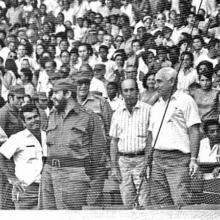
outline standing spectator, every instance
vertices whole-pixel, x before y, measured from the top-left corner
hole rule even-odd
[[[23,128],[23,124],[19,114],[19,109],[21,108],[23,101],[25,93],[24,88],[20,86],[16,85],[12,87],[11,88],[8,95],[8,101],[0,110],[0,126],[4,131],[8,138],[12,135],[22,130]],[[0,207],[2,209],[14,209],[14,205],[11,199],[11,186],[8,181],[7,177],[1,171],[0,176],[0,198],[1,196]]]
[[[212,80],[213,72],[212,72],[205,70],[199,74],[199,83],[201,87],[202,88],[199,88],[193,92],[193,97],[198,107],[200,116],[202,121],[204,121],[211,118],[217,118],[220,113],[220,96],[219,91],[212,88]]]
[[[92,178],[92,170],[99,166],[105,144],[105,140],[101,128],[100,121],[95,114],[87,111],[78,104],[76,100],[76,87],[70,79],[62,79],[57,80],[53,88],[54,93],[52,97],[55,108],[51,113],[49,119],[47,133],[47,156],[46,163],[43,169],[40,189],[39,208],[42,209],[81,209],[86,203],[87,191],[89,190],[90,178]]]
[[[40,130],[40,120],[39,113],[37,107],[31,104],[28,104],[22,107],[22,116],[26,129],[17,133],[13,135],[1,146],[0,151],[0,160],[1,168],[11,184],[13,185],[12,192],[12,198],[15,205],[15,209],[19,210],[24,209],[37,209],[38,202],[39,182],[40,184],[41,173],[43,166],[43,162],[42,158],[47,149],[46,148],[46,133]],[[9,159],[13,158],[14,163]],[[15,170],[15,173],[12,171]]]
[[[146,161],[144,156],[147,151],[146,141],[147,137],[147,132],[149,121],[150,105],[144,103],[138,100],[138,87],[136,83],[133,79],[127,79],[122,82],[121,86],[122,90],[122,95],[124,99],[124,103],[113,114],[110,132],[110,136],[112,137],[111,146],[112,175],[113,178],[120,183],[120,190],[123,202],[124,205],[131,208],[134,204],[137,190],[139,189],[140,184],[141,180],[140,175],[144,166]],[[142,206],[146,205],[148,193],[146,182],[145,179],[141,187],[139,198],[139,204]]]
[[[120,10],[122,14],[126,14],[129,18],[130,24],[130,26],[134,27],[135,25],[135,14],[133,6],[131,2],[129,1],[131,0],[122,0],[122,5],[120,9]]]
[[[89,90],[91,80],[92,76],[92,70],[85,66],[81,66],[81,70],[78,74],[76,79],[77,87],[77,99],[78,103],[85,107],[85,108],[90,110],[98,115],[102,123],[102,127],[104,135],[106,139],[105,148],[105,153],[104,158],[106,157],[109,153],[109,132],[111,120],[112,112],[111,108],[107,100],[104,98],[98,95],[92,94]],[[95,169],[93,174],[93,178],[90,184],[90,190],[88,194],[87,201],[88,204],[92,205],[96,204],[100,204],[100,199],[104,184],[104,181],[106,177],[106,171],[105,164],[106,160],[104,159],[103,162],[100,166],[100,167]]]
[[[181,56],[181,59],[183,59],[182,64],[183,62],[182,68],[181,68],[178,76],[178,80],[177,89],[185,92],[189,92],[189,87],[193,82],[197,82],[198,80],[198,76],[196,71],[193,67],[193,60],[194,62],[193,54],[190,52],[186,52],[188,51],[184,52],[183,52]]]
[[[17,23],[22,24],[23,22],[22,20],[24,11],[23,10],[22,5],[21,7],[18,3],[18,0],[11,0],[10,3],[11,3],[11,7],[8,10],[6,14],[7,20],[8,18],[8,23],[11,25],[13,25]]]
[[[149,140],[152,144],[155,150],[152,158],[148,158],[148,162],[153,159],[151,181],[151,205],[175,205],[182,206],[190,203],[191,196],[190,185],[190,177],[194,177],[198,168],[197,159],[199,148],[199,124],[201,123],[197,107],[193,99],[188,95],[180,91],[173,90],[177,73],[173,68],[167,67],[158,71],[156,75],[156,87],[159,94],[160,98],[154,105],[151,110],[149,130]],[[159,135],[157,136],[168,100],[171,94],[172,95]],[[155,144],[156,137],[158,137],[156,143]]]

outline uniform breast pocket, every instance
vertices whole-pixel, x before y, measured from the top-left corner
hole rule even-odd
[[[57,127],[56,125],[51,125],[50,127],[49,125],[46,131],[47,135],[47,146],[51,146],[52,145],[56,142],[55,137],[57,136],[55,131]]]
[[[76,146],[81,146],[83,145],[83,141],[85,133],[86,133],[86,129],[84,127],[80,126],[76,126],[72,127],[69,133],[69,135],[67,139],[68,139],[70,144]]]

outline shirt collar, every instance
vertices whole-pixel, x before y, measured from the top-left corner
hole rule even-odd
[[[181,91],[177,91],[179,90],[175,91],[173,95],[171,96],[171,100],[176,100],[178,98]],[[160,96],[158,100],[160,102],[165,102],[161,96]],[[166,103],[168,101],[167,99]]]
[[[139,100],[138,100],[136,104],[133,108],[134,109],[139,109],[141,104]],[[127,109],[124,99],[123,102],[122,107],[123,111],[126,110],[127,110]]]

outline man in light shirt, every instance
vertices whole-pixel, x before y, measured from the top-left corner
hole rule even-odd
[[[107,98],[106,81],[104,77],[105,73],[106,73],[106,69],[105,64],[96,64],[94,68],[94,75],[90,83],[90,92],[97,92],[101,93],[104,98]]]
[[[0,162],[1,168],[7,177],[9,181],[13,186],[12,191],[12,199],[14,202],[16,209],[37,209],[38,200],[38,196],[39,186],[43,164],[43,155],[46,156],[46,133],[40,130],[40,121],[39,112],[36,106],[31,104],[28,104],[22,107],[22,116],[26,129],[23,130],[13,135],[1,146],[0,151]],[[12,163],[11,158],[14,160],[14,164]]]
[[[156,85],[155,85],[160,96],[159,100],[155,103],[151,110],[149,130],[149,143],[152,138],[153,159],[152,154],[148,159],[148,164],[153,160],[151,179],[151,196],[150,201],[152,205],[175,205],[182,206],[191,203],[190,177],[194,177],[198,169],[197,158],[199,147],[199,125],[201,122],[199,115],[197,106],[193,99],[187,94],[180,91],[176,91],[175,84],[177,73],[172,67],[165,67],[158,71],[155,78],[156,80]],[[161,130],[159,131],[164,113],[166,107],[167,109],[166,114],[162,124]],[[167,107],[170,94],[171,96],[168,108]]]
[[[205,133],[207,137],[202,139],[200,142],[200,148],[199,152],[198,157],[199,162],[205,162],[214,163],[219,162],[220,158],[220,125],[217,119],[210,119],[204,122],[204,126],[203,128]],[[205,173],[202,177],[206,180],[215,178],[219,176],[220,168],[217,168],[217,167],[210,173]]]
[[[148,190],[146,180],[142,183],[141,187],[140,187],[141,181],[140,175],[145,165],[145,153],[149,150],[146,145],[148,125],[149,121],[150,105],[149,105],[138,100],[138,85],[134,79],[127,79],[122,82],[121,86],[122,90],[122,95],[124,99],[124,103],[115,111],[113,115],[112,120],[110,131],[110,136],[112,137],[111,146],[112,178],[119,182],[120,186],[120,190],[122,198],[123,204],[129,208],[132,208],[135,204],[135,199],[137,195],[137,191],[140,189],[140,193],[139,197],[138,202],[140,206],[146,206],[147,202],[148,194]]]

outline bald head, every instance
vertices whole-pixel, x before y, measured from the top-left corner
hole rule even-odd
[[[165,80],[175,79],[177,75],[177,74],[176,70],[170,67],[165,67],[161,69],[157,72],[156,76],[156,80],[157,78],[161,78]]]
[[[131,79],[126,79],[121,83],[122,95],[125,101],[125,103],[128,109],[130,109],[129,111],[136,105],[138,98],[138,89],[137,82],[135,80]]]

